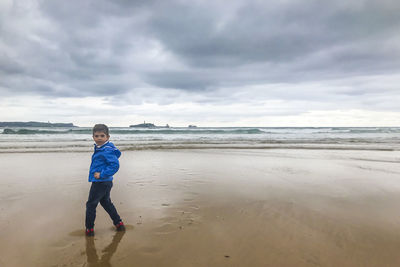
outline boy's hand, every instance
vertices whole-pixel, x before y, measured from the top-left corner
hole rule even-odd
[[[94,174],[94,178],[97,179],[101,178],[100,177],[100,172],[95,172]]]

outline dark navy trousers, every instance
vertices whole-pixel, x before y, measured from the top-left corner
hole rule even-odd
[[[92,182],[87,203],[86,204],[86,219],[85,224],[87,229],[94,228],[94,223],[96,216],[96,208],[99,202],[101,205],[109,215],[113,221],[114,225],[118,224],[121,220],[121,219],[115,207],[111,201],[110,196],[110,192],[113,185],[112,181],[108,181],[106,182]]]

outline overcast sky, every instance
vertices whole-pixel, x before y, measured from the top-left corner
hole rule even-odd
[[[126,126],[144,121],[159,125],[184,126],[195,124],[199,126],[400,126],[400,1],[396,0],[275,1],[229,0],[224,1],[116,0],[70,0],[66,1],[0,0],[0,121],[31,121],[72,122],[80,126],[89,126],[100,122],[115,126]]]

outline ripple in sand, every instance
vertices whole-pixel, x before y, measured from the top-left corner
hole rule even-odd
[[[125,229],[128,230],[133,230],[134,228],[134,226],[130,224],[123,224],[125,225]],[[109,230],[113,230],[115,233],[115,229],[117,229],[113,226],[109,228],[111,229]]]
[[[177,213],[180,213],[181,216],[185,215],[188,216],[192,214],[192,212],[191,211],[183,210],[178,210]]]
[[[4,200],[10,201],[21,200],[27,197],[25,196],[27,195],[20,194],[22,193],[19,193],[15,194],[3,195],[0,199],[1,200],[3,201]]]
[[[143,184],[148,183],[152,183],[156,180],[137,180],[133,182],[129,182],[129,183],[134,184]]]
[[[162,250],[161,249],[160,247],[142,247],[138,249],[140,252],[145,253],[156,253]]]
[[[177,231],[178,230],[179,230],[177,225],[169,223],[165,223],[160,226],[155,228],[155,232],[158,234],[169,234]]]
[[[170,223],[175,222],[175,224],[178,220],[178,219],[177,217],[169,216],[168,217],[164,217],[159,219],[161,221],[166,223]]]
[[[81,230],[76,230],[69,233],[69,236],[85,236],[85,230],[83,229],[79,229]]]
[[[52,244],[52,248],[53,247],[60,249],[61,249],[71,246],[71,243],[65,240],[59,240],[61,241],[57,241]]]

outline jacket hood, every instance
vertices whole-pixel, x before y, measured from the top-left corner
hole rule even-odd
[[[112,142],[109,141],[99,147],[95,144],[94,143],[95,152],[98,151],[102,151],[113,152],[118,159],[121,155],[121,152],[115,146]]]

